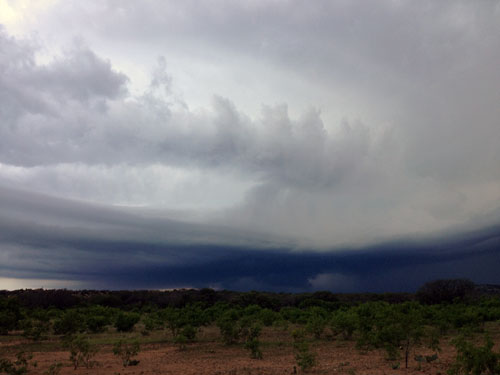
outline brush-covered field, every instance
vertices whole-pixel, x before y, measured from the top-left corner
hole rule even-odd
[[[154,299],[146,298],[140,303],[126,299],[106,298],[116,292],[109,292],[103,300],[101,292],[64,292],[54,301],[51,292],[40,291],[29,293],[4,293],[0,298],[0,374],[255,374],[287,374],[300,373],[325,374],[500,374],[500,297],[493,295],[478,294],[471,291],[464,293],[448,288],[443,291],[440,285],[441,294],[393,295],[336,295],[326,292],[298,295],[275,295],[257,292],[228,294],[213,292],[210,301],[192,298],[193,291],[176,291],[175,303],[157,304]],[[73,293],[79,298],[57,304],[62,297]],[[100,295],[98,303],[88,296]],[[179,294],[191,297],[178,299]]]

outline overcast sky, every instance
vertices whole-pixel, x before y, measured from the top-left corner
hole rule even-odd
[[[500,176],[500,3],[492,1],[317,0],[228,1],[0,0],[0,288],[40,287],[145,288],[201,287],[237,289],[365,291],[411,290],[432,277],[468,277],[477,282],[500,282]]]

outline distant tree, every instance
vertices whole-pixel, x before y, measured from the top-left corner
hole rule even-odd
[[[77,310],[71,309],[62,313],[60,317],[54,321],[53,329],[55,334],[69,335],[77,333],[82,331],[85,329],[84,318]]]
[[[22,318],[22,315],[19,303],[17,299],[18,298],[8,297],[6,298],[0,298],[0,334],[2,335],[6,334],[10,331],[18,328],[19,322]]]
[[[436,280],[425,284],[418,290],[416,295],[418,300],[422,303],[427,304],[437,304],[445,302],[452,302],[457,299],[463,300],[467,296],[471,295],[475,288],[475,284],[471,281],[467,279],[443,279],[441,280]]]
[[[307,312],[309,316],[308,317],[306,325],[306,329],[309,333],[313,334],[315,339],[319,339],[323,333],[328,323],[328,312],[324,309],[318,306],[314,306],[309,308]]]
[[[118,314],[115,324],[115,328],[120,332],[127,332],[132,331],[132,330],[137,322],[138,323],[140,319],[140,314],[132,312],[123,312],[123,311]]]

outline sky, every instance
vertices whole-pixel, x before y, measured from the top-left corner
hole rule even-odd
[[[425,282],[440,278],[468,278],[478,283],[500,283],[500,3],[495,1],[317,0],[118,1],[114,0],[0,0],[0,289],[37,288],[158,289],[211,287],[215,289],[293,291],[413,291]]]

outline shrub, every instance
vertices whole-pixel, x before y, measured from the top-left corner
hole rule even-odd
[[[17,299],[8,297],[9,298],[0,298],[0,335],[5,335],[10,331],[18,328],[18,324],[22,317],[20,307]]]
[[[58,362],[57,363],[53,363],[43,374],[44,375],[58,375],[60,372],[62,368],[62,363]]]
[[[292,332],[292,336],[294,340],[294,345],[296,363],[300,367],[303,372],[307,371],[312,368],[316,365],[316,354],[310,351],[309,345],[305,339],[305,332],[302,330],[296,330]]]
[[[75,310],[68,310],[64,312],[60,318],[55,320],[53,328],[55,334],[68,335],[72,335],[76,333],[84,331],[84,320],[81,314],[80,314]]]
[[[28,373],[28,368],[30,364],[29,362],[32,358],[32,354],[27,354],[24,352],[20,352],[16,354],[16,360],[13,362],[7,359],[0,359],[0,373],[4,373],[10,375],[20,375]],[[36,363],[34,363],[33,366],[36,367]]]
[[[190,325],[186,325],[180,330],[174,338],[174,343],[175,343],[179,346],[179,350],[184,350],[186,349],[186,345],[195,341],[197,332],[197,329]]]
[[[140,361],[132,359],[132,357],[136,356],[140,350],[140,346],[139,341],[135,340],[131,342],[128,342],[121,340],[114,344],[113,351],[114,355],[119,356],[121,359],[124,367],[137,365]]]
[[[245,343],[245,348],[250,350],[250,357],[253,359],[263,359],[262,352],[260,349],[260,343],[259,338],[261,331],[261,326],[258,324],[254,324],[249,328]]]
[[[439,341],[438,330],[425,327],[424,309],[420,304],[413,302],[406,302],[398,305],[390,305],[386,303],[368,303],[357,307],[358,317],[358,328],[359,334],[357,340],[358,347],[366,349],[375,348],[384,348],[387,353],[387,358],[394,361],[400,357],[400,349],[403,349],[405,361],[405,368],[408,368],[408,361],[411,350],[417,345],[421,343],[422,338],[429,337],[429,346],[435,350],[438,349]]]
[[[186,336],[182,334],[177,334],[174,338],[174,342],[177,346],[178,345],[179,350],[182,351],[186,350],[187,346],[188,340]]]
[[[163,328],[163,323],[159,317],[155,314],[151,314],[143,318],[144,330],[148,332],[150,332],[156,329],[160,329]]]
[[[87,368],[91,368],[98,364],[92,359],[96,354],[98,350],[96,346],[91,344],[87,337],[80,335],[77,336],[68,336],[65,340],[65,346],[69,349],[70,353],[70,360],[73,365],[75,370],[82,365]]]
[[[327,312],[323,308],[315,306],[310,308],[308,312],[309,316],[307,320],[306,326],[306,330],[310,333],[312,333],[316,339],[319,339],[324,331],[328,322],[327,317]]]
[[[269,309],[265,308],[266,309],[262,309],[258,315],[263,325],[268,327],[272,325],[275,321],[279,319],[279,314]]]
[[[486,336],[485,341],[485,345],[477,347],[472,343],[465,340],[463,336],[461,336],[454,341],[457,352],[456,359],[454,363],[448,371],[448,375],[458,375],[462,374],[467,375],[477,375],[486,374],[495,375],[500,373],[500,354],[492,351],[494,345],[490,337]]]
[[[225,312],[217,321],[216,323],[220,331],[223,340],[226,345],[234,344],[238,339],[240,335],[240,327],[238,323],[238,312],[234,309],[230,309]]]
[[[104,316],[92,315],[86,317],[86,326],[88,331],[94,333],[100,333],[105,331],[105,328],[110,322],[108,318]]]
[[[46,339],[46,335],[49,331],[50,327],[50,321],[48,320],[34,318],[32,319],[27,319],[23,321],[21,325],[23,329],[23,336],[31,339],[35,341],[38,341]]]
[[[333,313],[330,321],[330,325],[331,329],[334,334],[341,334],[344,339],[346,340],[351,338],[357,326],[358,321],[357,316],[351,309],[349,310],[339,310]]]
[[[118,315],[116,320],[115,323],[115,328],[120,332],[128,332],[132,331],[136,323],[138,323],[140,319],[140,315],[138,313],[130,312],[125,312],[121,311]]]
[[[181,329],[180,333],[184,336],[185,336],[188,342],[194,342],[196,339],[197,329],[191,325],[188,324]]]

